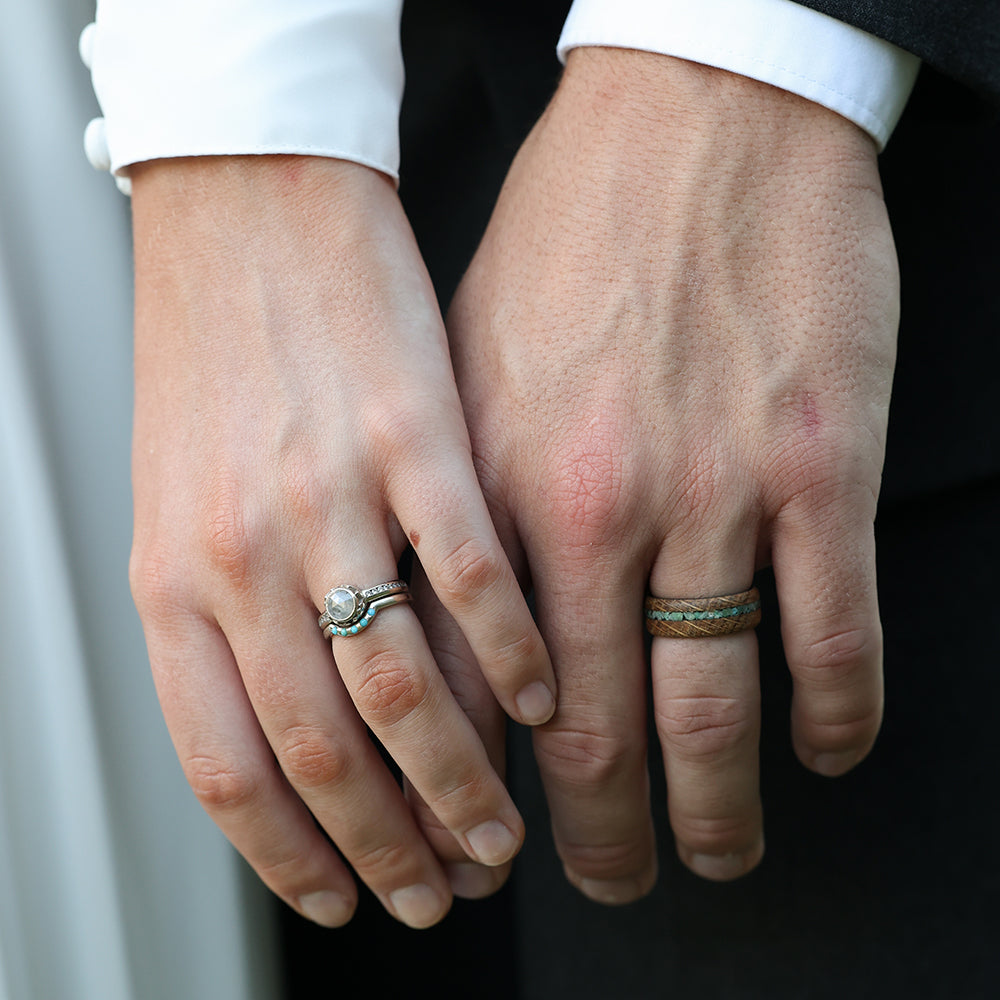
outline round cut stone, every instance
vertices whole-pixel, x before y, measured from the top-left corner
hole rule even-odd
[[[346,588],[334,588],[325,598],[326,609],[332,620],[336,622],[345,622],[350,620],[355,614],[357,607],[357,599],[354,593]]]

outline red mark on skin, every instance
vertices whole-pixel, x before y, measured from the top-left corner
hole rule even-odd
[[[822,423],[813,393],[806,393],[801,397],[800,407],[803,431],[806,437],[813,439],[817,437]]]
[[[416,530],[410,531],[409,537],[410,541],[414,548],[417,548],[420,542],[420,534]]]

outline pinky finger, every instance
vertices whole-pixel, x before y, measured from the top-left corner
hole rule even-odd
[[[253,712],[226,639],[216,627],[200,618],[193,620],[184,642],[159,643],[156,636],[147,636],[154,677],[165,719],[186,777],[199,802],[227,838],[273,892],[304,917],[325,927],[339,927],[350,921],[357,904],[357,887],[348,869],[280,771]]]
[[[800,509],[784,513],[775,536],[773,562],[781,609],[783,644],[794,684],[792,711],[792,736],[797,755],[808,768],[832,778],[849,770],[869,753],[880,727],[883,706],[882,637],[877,603],[874,535],[871,518],[851,517],[851,511],[841,511],[841,517],[829,517],[829,512]]]

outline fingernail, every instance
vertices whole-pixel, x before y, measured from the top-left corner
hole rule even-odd
[[[479,899],[490,895],[498,889],[503,881],[503,873],[479,864],[458,862],[444,865],[454,895],[467,899]]]
[[[860,756],[856,751],[836,752],[818,754],[813,761],[813,770],[826,777],[837,777],[847,772],[859,762]]]
[[[527,725],[536,725],[549,721],[555,709],[555,699],[549,688],[542,681],[536,681],[524,687],[515,697],[515,702],[521,717]]]
[[[389,902],[399,919],[407,925],[418,929],[428,927],[440,920],[446,911],[441,898],[431,887],[425,884],[417,884],[396,890],[389,895]]]
[[[340,927],[348,923],[353,914],[354,908],[353,904],[339,893],[326,890],[303,895],[298,898],[299,906],[303,914],[310,920],[322,926],[331,928]]]
[[[491,820],[478,825],[466,833],[466,838],[476,859],[482,864],[490,866],[500,865],[510,860],[517,852],[520,846],[520,840],[505,824],[498,820]]]
[[[712,855],[701,853],[692,853],[685,859],[689,868],[701,877],[715,881],[730,881],[747,873],[757,865],[763,856],[764,847],[762,842],[758,847],[744,853],[733,852],[720,855]]]

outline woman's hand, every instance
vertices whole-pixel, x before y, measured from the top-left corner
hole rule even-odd
[[[898,310],[895,254],[879,185],[874,146],[858,128],[823,108],[755,81],[655,54],[597,48],[572,51],[559,91],[512,166],[488,230],[448,314],[453,357],[483,489],[512,562],[534,586],[540,626],[560,681],[559,710],[533,737],[566,876],[586,894],[603,902],[626,902],[649,891],[657,871],[646,774],[644,594],[687,599],[744,591],[758,568],[773,562],[781,607],[784,647],[795,685],[791,735],[801,761],[822,774],[841,774],[867,754],[881,719],[881,635],[876,601],[873,523],[882,462]],[[681,860],[707,878],[735,878],[759,863],[764,847],[758,776],[759,693],[753,632],[712,639],[654,638],[651,665],[656,723],[666,766],[670,816]],[[434,634],[442,661],[469,656],[444,616]]]
[[[544,723],[555,706],[550,662],[495,533],[478,485],[436,301],[395,192],[384,177],[355,163],[270,156],[157,161],[133,169],[136,283],[135,535],[131,575],[163,711],[190,784],[208,812],[272,890],[309,918],[333,927],[349,920],[357,900],[354,881],[324,832],[392,914],[412,926],[432,925],[448,910],[449,879],[365,728],[367,724],[448,834],[452,858],[505,867],[520,846],[524,826],[500,778],[503,756],[492,760],[439,672],[411,607],[388,607],[359,635],[325,641],[316,622],[326,592],[339,583],[367,587],[396,578],[400,553],[409,541],[432,587],[463,635],[499,702],[515,720]]]

